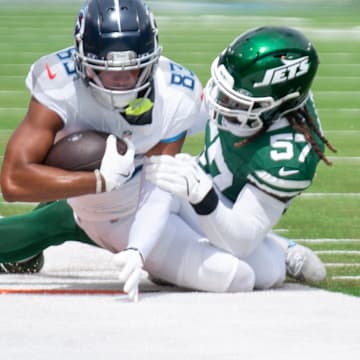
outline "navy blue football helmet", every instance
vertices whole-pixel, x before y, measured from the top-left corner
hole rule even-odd
[[[155,20],[153,15],[145,3],[141,0],[87,0],[78,16],[74,31],[75,45],[75,64],[78,73],[90,88],[94,97],[107,107],[118,109],[123,109],[141,93],[144,98],[150,91],[152,77],[162,50],[158,43],[158,32]],[[135,82],[130,88],[122,89],[113,88],[105,84],[100,75],[105,72],[135,72],[136,76]]]

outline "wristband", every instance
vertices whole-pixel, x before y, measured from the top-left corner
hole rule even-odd
[[[208,215],[213,212],[216,208],[218,204],[219,200],[218,196],[214,188],[211,188],[207,195],[204,198],[200,203],[196,204],[191,204],[193,208],[198,215]]]
[[[94,170],[94,171],[96,179],[96,193],[101,193],[102,191],[102,181],[101,174],[99,170],[100,169],[98,169]]]

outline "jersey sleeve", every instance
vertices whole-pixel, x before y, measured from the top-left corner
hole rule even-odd
[[[243,187],[234,204],[230,206],[227,201],[223,201],[223,196],[220,195],[220,199],[215,210],[209,214],[198,216],[199,223],[202,229],[211,243],[216,246],[229,252],[240,258],[245,258],[251,254],[263,240],[265,236],[277,222],[281,216],[285,208],[285,204],[251,185],[248,184]]]
[[[166,59],[162,59],[160,66],[163,74],[163,78],[160,90],[162,94],[166,94],[163,98],[165,103],[163,108],[164,113],[161,115],[165,117],[165,124],[161,142],[169,142],[173,139],[175,140],[180,136],[192,129],[197,132],[202,130],[205,124],[205,119],[206,115],[203,109],[203,101],[202,86],[200,81],[194,73],[181,65]]]
[[[71,104],[73,103],[75,94],[72,79],[76,73],[72,57],[73,48],[68,48],[41,58],[32,65],[26,79],[25,83],[31,94],[35,98],[42,104],[57,113],[63,120],[66,123],[69,111],[71,111]]]

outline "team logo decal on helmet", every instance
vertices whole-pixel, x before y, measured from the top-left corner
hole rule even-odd
[[[308,56],[302,58],[293,60],[289,60],[281,59],[281,61],[286,65],[281,66],[271,69],[266,70],[265,76],[261,82],[254,82],[254,88],[285,82],[292,79],[303,75],[307,73],[310,69],[309,58]]]
[[[319,60],[316,51],[310,41],[297,30],[285,27],[262,27],[249,31],[235,39],[214,61],[211,68],[211,77],[205,88],[205,100],[209,107],[211,120],[215,122],[218,127],[239,136],[251,136],[264,127],[264,125],[268,126],[285,114],[303,105],[308,96],[311,84],[316,72]]]
[[[75,53],[74,58],[77,72],[89,87],[96,100],[106,107],[123,111],[128,104],[135,101],[139,95],[146,100],[151,90],[152,77],[162,50],[158,43],[158,30],[152,13],[142,0],[88,0],[80,12],[77,18],[74,31],[75,47]],[[119,77],[126,84],[119,86]]]

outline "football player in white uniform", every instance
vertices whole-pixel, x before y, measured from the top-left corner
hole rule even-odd
[[[11,137],[6,150],[1,175],[1,185],[4,198],[9,201],[49,202],[60,199],[68,199],[77,223],[92,242],[115,253],[114,261],[120,272],[120,277],[125,283],[124,289],[132,299],[137,300],[140,272],[145,262],[145,269],[175,284],[208,291],[240,291],[253,289],[254,273],[246,263],[198,238],[186,234],[191,228],[179,233],[181,218],[169,222],[172,203],[172,195],[144,179],[140,170],[146,157],[160,154],[174,155],[181,149],[186,133],[197,122],[201,121],[202,87],[195,74],[178,64],[160,55],[157,29],[153,15],[141,0],[118,0],[110,1],[88,0],[80,11],[75,28],[75,46],[43,57],[34,63],[26,79],[26,84],[32,96],[26,116]],[[100,168],[94,172],[70,171],[44,165],[43,162],[52,144],[62,137],[75,131],[91,129],[110,133]],[[26,252],[41,251],[44,247],[61,242],[56,236],[48,241],[43,239],[51,236],[46,225],[54,224],[60,233],[64,229],[55,215],[49,224],[42,222],[31,245],[17,243],[22,249],[22,258],[26,258]],[[116,137],[127,139],[128,151],[122,156],[116,150]],[[12,261],[4,249],[1,262]],[[45,205],[32,213],[40,214],[47,209]],[[42,261],[41,254],[33,262],[34,267]],[[71,233],[62,233],[71,240]],[[57,201],[50,206],[57,208]],[[1,265],[5,272],[8,267]],[[6,242],[1,245],[6,248]]]
[[[314,282],[323,280],[326,275],[325,267],[313,252],[298,244],[289,244],[271,231],[293,199],[311,185],[319,159],[330,165],[323,152],[325,143],[331,150],[336,151],[324,137],[310,91],[310,87],[318,66],[318,55],[311,42],[299,31],[283,27],[262,27],[249,31],[235,39],[213,62],[212,75],[205,89],[205,98],[209,108],[210,118],[206,128],[204,149],[197,159],[185,154],[179,154],[174,157],[164,156],[153,156],[145,169],[146,178],[155,184],[187,200],[177,215],[192,220],[211,243],[246,261],[255,271],[257,288],[266,288],[282,281],[284,276],[282,256],[286,256],[287,272],[295,278]],[[278,250],[277,244],[282,247],[282,252]]]

